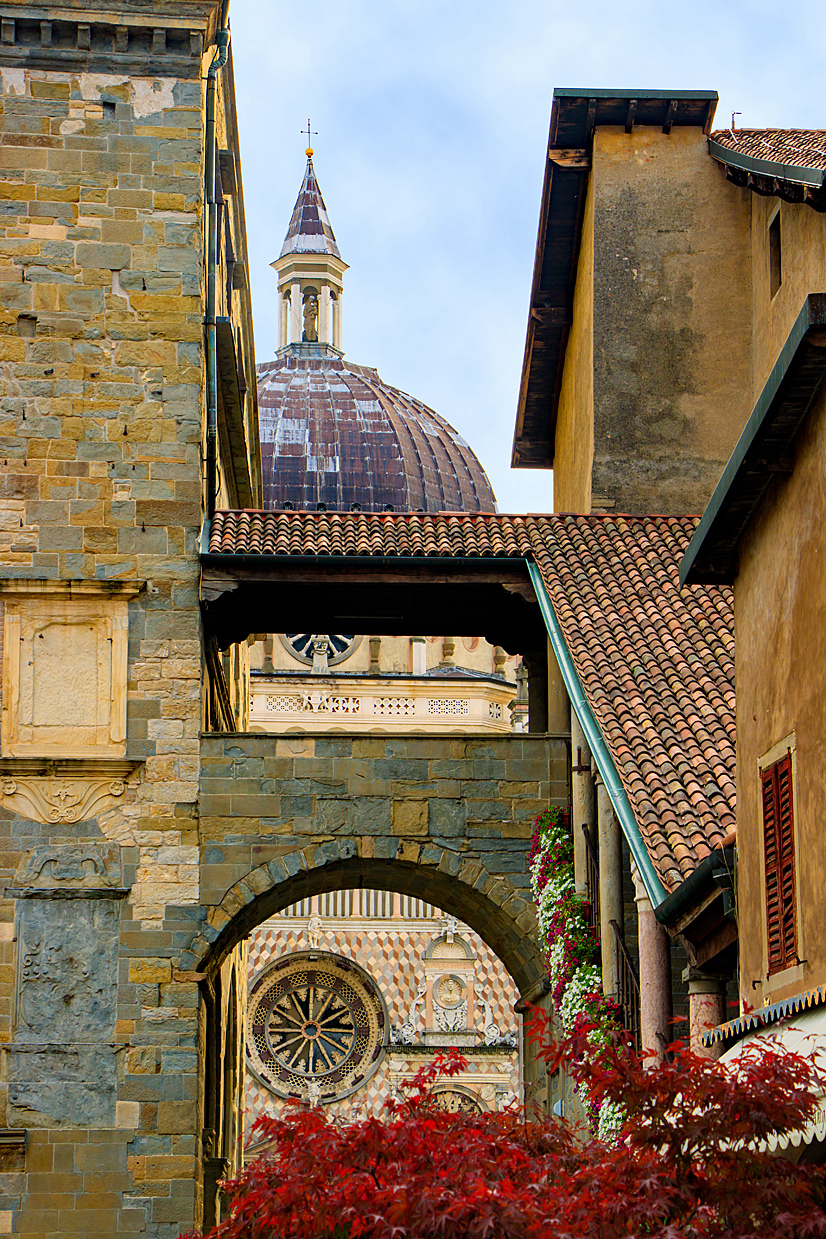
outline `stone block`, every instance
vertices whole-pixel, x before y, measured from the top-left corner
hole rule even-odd
[[[174,1134],[195,1132],[197,1119],[197,1107],[195,1102],[189,1101],[161,1101],[158,1106],[157,1129],[160,1134]]]
[[[85,268],[98,268],[121,271],[130,265],[131,252],[129,245],[119,244],[105,244],[93,242],[79,242],[76,248],[76,261],[79,266]]]
[[[381,835],[390,833],[392,823],[391,802],[388,798],[365,796],[357,798],[354,802],[353,825],[355,833],[361,835]]]
[[[428,832],[428,802],[424,800],[396,800],[392,802],[392,831],[394,835],[425,836]]]
[[[171,961],[167,959],[155,958],[129,959],[129,981],[134,984],[157,983],[164,983],[171,981]]]
[[[447,838],[457,838],[464,834],[466,827],[466,807],[464,801],[460,799],[446,799],[438,798],[429,800],[428,810],[430,834]]]

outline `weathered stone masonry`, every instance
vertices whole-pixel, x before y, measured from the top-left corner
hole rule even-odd
[[[202,968],[204,960],[227,951],[242,933],[274,911],[309,894],[346,885],[383,885],[443,905],[477,929],[502,958],[524,992],[537,989],[542,967],[532,935],[536,912],[530,896],[527,859],[534,816],[551,801],[567,802],[567,753],[564,740],[545,736],[466,737],[279,737],[220,735],[205,737],[202,744],[201,847],[201,894],[208,911],[202,932],[179,962],[182,968]]]
[[[0,749],[0,1129],[0,1232],[55,1238],[99,1234],[171,1239],[188,1226],[216,1220],[216,1178],[233,1168],[242,1061],[243,935],[257,920],[311,891],[358,883],[394,887],[440,904],[472,924],[501,955],[526,995],[541,981],[525,865],[532,818],[548,799],[567,800],[565,741],[547,737],[276,737],[201,733],[216,720],[217,646],[202,650],[198,554],[205,495],[205,78],[215,50],[218,9],[210,0],[174,0],[166,6],[123,0],[116,10],[69,2],[55,19],[49,5],[6,0],[0,20],[0,597],[4,641]],[[217,306],[224,347],[218,395],[218,503],[232,507],[261,501],[251,327],[230,61],[218,77],[216,195],[221,221]],[[240,644],[228,653],[236,684],[223,684],[221,711],[243,728],[243,658]]]

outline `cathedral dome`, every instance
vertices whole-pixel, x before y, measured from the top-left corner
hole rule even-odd
[[[341,346],[343,275],[347,267],[340,254],[308,150],[307,167],[279,258],[272,264],[279,278],[279,349],[275,361],[257,366],[264,507],[274,509],[289,505],[297,509],[364,510],[493,512],[497,508],[489,480],[473,451],[447,422],[419,401],[384,383],[375,370],[344,361]]]
[[[257,367],[265,508],[276,509],[291,503],[295,508],[315,510],[322,502],[329,510],[346,511],[357,503],[364,510],[494,512],[497,506],[489,480],[473,451],[447,422],[420,401],[384,383],[375,370],[349,363],[339,356],[302,356],[311,349],[297,344],[286,355]],[[316,345],[312,352],[325,353],[324,346]]]

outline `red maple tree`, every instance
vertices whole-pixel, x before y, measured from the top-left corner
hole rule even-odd
[[[213,1239],[618,1239],[769,1239],[795,1239],[826,1235],[823,1171],[817,1166],[801,1166],[768,1151],[767,1138],[804,1128],[816,1108],[821,1082],[812,1061],[769,1044],[726,1067],[675,1043],[661,1064],[639,1056],[622,1036],[595,1054],[584,1029],[557,1046],[552,1043],[540,1013],[534,1013],[532,1034],[550,1070],[565,1069],[594,1107],[618,1104],[624,1117],[618,1137],[608,1144],[558,1118],[533,1117],[518,1108],[485,1114],[445,1113],[432,1098],[432,1084],[465,1068],[456,1052],[420,1071],[404,1100],[388,1102],[385,1118],[331,1119],[322,1108],[288,1107],[281,1116],[259,1119],[255,1130],[269,1148],[226,1185],[232,1204],[230,1218],[210,1233]]]

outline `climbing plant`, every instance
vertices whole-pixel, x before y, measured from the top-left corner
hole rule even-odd
[[[563,1032],[570,1035],[588,1023],[591,1045],[605,1045],[618,1026],[619,1006],[614,1000],[603,995],[598,943],[588,924],[588,907],[575,888],[573,842],[563,809],[553,806],[545,810],[535,819],[530,861],[533,894],[537,904],[540,933],[547,953],[547,966],[554,1009]]]

